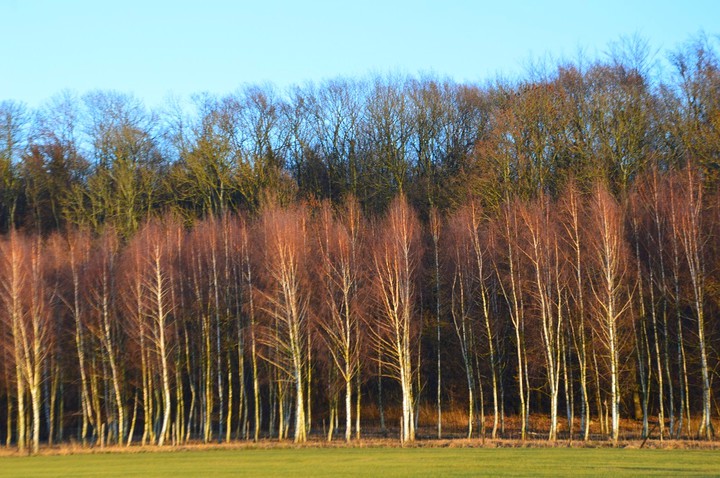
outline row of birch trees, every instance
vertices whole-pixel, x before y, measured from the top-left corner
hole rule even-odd
[[[76,441],[86,445],[179,444],[195,441],[257,440],[269,437],[305,442],[310,434],[357,439],[364,433],[397,433],[403,442],[416,440],[419,429],[432,436],[443,437],[443,410],[466,417],[466,436],[530,438],[540,433],[552,441],[565,437],[622,439],[621,419],[634,419],[644,437],[656,426],[658,437],[714,437],[719,344],[720,274],[720,194],[706,183],[699,167],[666,171],[652,168],[619,198],[600,182],[585,190],[572,181],[556,198],[545,193],[527,201],[509,195],[494,209],[473,198],[451,211],[423,216],[399,195],[382,215],[367,215],[352,196],[342,202],[265,200],[255,215],[227,213],[188,223],[171,214],[147,220],[128,238],[109,226],[100,234],[77,228],[45,235],[12,230],[0,239],[0,422],[5,445],[36,452],[41,444]],[[550,417],[539,425],[532,416]]]

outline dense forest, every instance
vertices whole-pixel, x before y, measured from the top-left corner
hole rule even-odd
[[[152,444],[290,438],[302,443],[311,433],[351,440],[367,432],[399,434],[400,441],[414,441],[418,432],[443,437],[448,414],[462,415],[467,437],[621,438],[620,419],[636,419],[643,436],[713,439],[720,360],[720,60],[715,41],[700,35],[668,54],[664,63],[638,38],[616,43],[604,57],[534,67],[519,79],[498,79],[485,85],[465,84],[431,76],[378,76],[365,79],[336,79],[280,91],[271,85],[247,86],[225,97],[202,94],[149,110],[133,96],[115,92],[61,93],[34,110],[11,100],[0,102],[0,438],[6,446],[36,451],[41,443]],[[547,416],[541,428],[530,419]]]

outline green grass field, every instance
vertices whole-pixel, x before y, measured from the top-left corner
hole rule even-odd
[[[165,477],[198,476],[215,478],[222,476],[278,476],[289,477],[304,476],[321,477],[366,476],[370,477],[405,476],[613,476],[720,476],[720,452],[716,450],[674,450],[531,448],[474,449],[470,448],[304,448],[300,449],[248,449],[185,451],[148,453],[85,454],[58,456],[12,457],[0,458],[0,477],[67,477],[158,476]]]

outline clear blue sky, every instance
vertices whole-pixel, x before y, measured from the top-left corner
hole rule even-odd
[[[132,93],[151,106],[159,105],[169,93],[182,96],[205,91],[222,94],[231,92],[243,84],[270,82],[280,87],[341,76],[362,77],[370,73],[396,72],[414,74],[430,72],[460,81],[484,82],[499,74],[519,73],[531,57],[573,58],[581,47],[591,57],[605,51],[610,42],[638,33],[662,52],[672,49],[702,30],[709,36],[720,34],[720,0],[635,1],[631,0],[478,1],[464,0],[356,0],[346,1],[276,0],[228,1],[216,0],[0,0],[0,99],[14,99],[34,107],[65,88],[81,93],[96,89],[109,89]]]

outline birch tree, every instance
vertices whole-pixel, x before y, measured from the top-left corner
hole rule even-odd
[[[307,390],[306,385],[308,338],[308,292],[305,280],[308,252],[306,211],[301,207],[285,209],[277,206],[268,206],[260,217],[262,240],[267,253],[264,262],[265,288],[262,292],[264,302],[263,311],[272,322],[266,329],[266,344],[278,351],[279,355],[273,358],[268,353],[265,358],[272,362],[294,387],[295,396],[294,417],[294,442],[299,443],[305,442],[307,438],[306,412],[305,407]]]
[[[631,292],[626,283],[628,274],[627,263],[629,256],[623,234],[623,213],[620,207],[604,188],[597,186],[591,199],[589,218],[590,237],[595,238],[589,245],[588,258],[592,264],[595,279],[591,284],[594,299],[594,313],[595,317],[594,328],[595,336],[604,351],[610,377],[610,408],[612,419],[611,438],[616,444],[619,438],[620,401],[621,395],[620,383],[621,365],[621,351],[624,339],[622,322],[631,305]]]
[[[174,273],[172,260],[172,240],[168,239],[167,228],[159,222],[151,221],[146,223],[134,238],[129,247],[128,261],[129,265],[129,283],[126,287],[128,295],[127,304],[135,324],[134,335],[140,346],[143,383],[143,394],[145,429],[143,438],[156,436],[158,445],[162,447],[168,439],[172,408],[171,381],[171,362],[174,343],[174,319],[171,303],[170,276]],[[153,415],[152,396],[155,392],[153,388],[154,379],[159,381],[160,424],[156,435],[151,424]]]
[[[581,399],[581,424],[582,434],[585,441],[589,440],[590,434],[590,402],[588,384],[589,357],[587,303],[585,291],[587,286],[587,272],[588,268],[584,261],[586,254],[586,241],[583,227],[584,209],[580,192],[575,183],[570,183],[567,187],[565,193],[560,199],[561,219],[564,240],[566,244],[567,260],[572,278],[569,289],[573,304],[573,312],[568,319],[573,345],[578,362]]]
[[[418,271],[419,251],[419,226],[416,217],[404,197],[399,197],[393,201],[385,218],[378,226],[383,233],[378,236],[373,256],[375,277],[375,291],[378,308],[377,327],[375,334],[376,345],[382,350],[383,368],[389,376],[398,381],[402,392],[402,412],[400,428],[401,442],[411,442],[415,440],[414,402],[416,389],[414,377],[419,368],[417,350],[421,324],[415,309],[415,282]]]
[[[90,328],[101,345],[102,349],[102,355],[109,365],[111,374],[112,392],[115,414],[114,421],[116,425],[117,443],[122,443],[126,436],[126,424],[125,407],[123,391],[123,359],[120,351],[124,344],[120,329],[121,325],[120,320],[116,313],[116,289],[115,282],[118,269],[117,263],[119,251],[118,239],[113,229],[109,227],[98,240],[95,248],[91,251],[92,260],[88,270],[89,276],[86,283],[87,305],[91,323]]]
[[[466,210],[462,210],[452,217],[448,227],[452,242],[448,241],[447,261],[452,272],[452,280],[450,290],[450,312],[455,332],[458,338],[467,385],[468,399],[468,410],[467,433],[468,438],[472,437],[475,417],[477,413],[475,372],[473,357],[476,352],[473,347],[474,341],[474,329],[472,317],[475,307],[474,296],[476,292],[476,285],[473,281],[472,243],[467,236],[468,231]]]
[[[562,346],[562,335],[564,323],[564,314],[560,287],[555,287],[565,281],[561,276],[557,234],[550,213],[549,198],[539,197],[533,205],[522,207],[520,215],[524,226],[526,239],[522,250],[530,265],[532,279],[530,279],[532,295],[535,303],[534,312],[540,316],[540,330],[543,347],[547,380],[550,398],[550,427],[548,439],[554,442],[557,438],[557,419]]]
[[[319,322],[323,338],[334,363],[344,382],[345,388],[345,440],[349,442],[352,435],[352,389],[355,378],[359,371],[359,354],[358,331],[360,316],[360,306],[358,292],[360,278],[355,252],[359,248],[358,223],[359,216],[357,203],[351,200],[348,204],[346,218],[337,218],[332,211],[329,203],[325,202],[321,208],[317,234],[317,248],[320,253],[320,275],[322,304]]]
[[[498,239],[493,257],[493,263],[503,297],[508,307],[509,315],[513,328],[517,362],[516,373],[520,405],[521,425],[521,439],[525,440],[527,436],[530,410],[530,396],[525,339],[525,315],[524,288],[521,279],[521,257],[522,253],[518,245],[520,231],[519,202],[515,201],[505,203],[497,221],[497,233]]]
[[[709,439],[714,438],[714,429],[711,419],[712,406],[711,395],[710,364],[709,366],[705,310],[705,299],[707,275],[706,268],[706,251],[708,239],[703,225],[704,211],[703,187],[698,174],[693,168],[689,167],[680,172],[674,177],[676,193],[671,196],[679,216],[678,225],[679,240],[684,253],[690,281],[691,295],[691,302],[697,324],[697,335],[700,360],[702,387],[702,418],[699,433]]]
[[[3,242],[0,255],[3,259],[2,264],[0,295],[3,315],[9,323],[13,344],[17,389],[18,411],[18,447],[21,452],[29,444],[33,453],[39,452],[44,363],[50,351],[51,329],[50,324],[51,313],[49,292],[45,286],[45,265],[42,259],[44,245],[40,237],[26,238],[11,230],[10,237]],[[25,406],[26,393],[30,398],[31,423],[29,427],[25,420]]]
[[[23,302],[22,291],[26,287],[28,273],[25,261],[28,249],[17,232],[11,231],[10,236],[1,243],[2,247],[2,271],[0,275],[2,282],[1,292],[3,317],[12,340],[12,345],[8,345],[11,351],[8,355],[12,358],[16,388],[17,412],[17,443],[18,449],[22,454],[28,445],[27,426],[26,419],[27,415],[26,408],[27,380],[24,374],[24,346],[21,331],[25,326],[24,322],[26,313]]]

